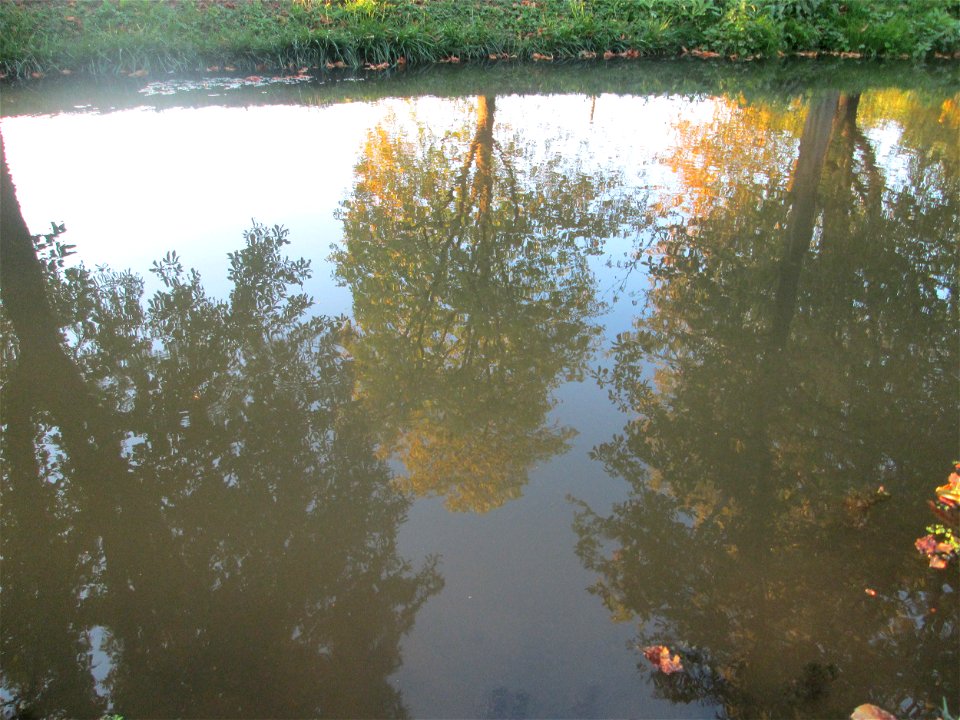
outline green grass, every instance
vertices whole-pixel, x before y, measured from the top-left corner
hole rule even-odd
[[[628,53],[632,56],[672,56],[692,52],[746,58],[805,52],[853,54],[868,57],[925,57],[933,54],[955,56],[960,48],[960,3],[942,0],[731,0],[287,0],[0,0],[0,73],[11,79],[65,73],[111,74],[185,72],[227,67],[242,71],[320,66],[340,62],[353,66],[433,63],[455,57],[462,62],[506,56],[521,59],[548,56],[557,60]]]

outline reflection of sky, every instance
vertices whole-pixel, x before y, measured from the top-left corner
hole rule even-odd
[[[168,250],[177,250],[186,266],[198,268],[210,293],[226,294],[226,253],[243,246],[242,233],[252,218],[269,225],[280,223],[291,229],[290,255],[311,258],[315,273],[307,289],[324,313],[349,312],[350,290],[335,285],[326,257],[343,232],[333,213],[348,195],[367,131],[388,116],[405,129],[420,121],[438,134],[473,121],[475,100],[426,98],[316,107],[280,106],[155,110],[143,108],[112,113],[4,118],[1,128],[24,216],[33,232],[44,231],[51,220],[66,222],[69,241],[87,264],[133,269],[146,276],[149,290],[158,284],[146,270]],[[613,411],[604,391],[589,380],[560,387],[550,421],[577,428],[579,435],[570,451],[533,469],[523,497],[483,516],[449,513],[434,499],[417,501],[399,535],[402,553],[414,559],[440,552],[446,589],[421,610],[414,633],[404,641],[404,664],[393,679],[417,715],[458,716],[477,714],[495,686],[528,693],[539,713],[560,714],[578,706],[597,714],[675,717],[703,714],[703,708],[678,706],[652,699],[636,671],[636,659],[626,646],[635,628],[611,623],[603,606],[584,590],[594,579],[574,555],[573,509],[566,497],[571,492],[601,512],[624,492],[587,453],[622,428],[623,417]],[[525,145],[525,161],[536,162],[547,154],[576,155],[587,169],[622,170],[629,186],[670,185],[671,173],[654,159],[674,142],[673,124],[681,117],[706,119],[716,109],[712,100],[600,96],[595,99],[582,96],[497,97],[495,137],[504,143],[515,133]],[[636,310],[630,296],[646,279],[637,271],[622,289],[625,271],[616,264],[633,253],[632,237],[608,242],[605,256],[591,259],[602,300],[625,299],[608,307],[602,319],[611,335],[629,328]],[[98,648],[99,680],[108,665]]]
[[[867,134],[874,147],[877,163],[883,168],[885,181],[889,189],[900,191],[909,184],[909,157],[900,151],[899,145],[902,134],[902,129],[896,122],[888,121],[870,129]]]
[[[351,299],[345,290],[332,287],[324,261],[330,245],[341,238],[341,228],[333,212],[348,193],[366,133],[389,114],[408,128],[412,116],[438,132],[461,126],[474,101],[429,98],[341,104],[326,107],[280,106],[156,110],[144,108],[102,114],[88,113],[3,118],[2,129],[8,158],[23,213],[32,233],[45,231],[51,221],[65,222],[69,232],[64,238],[88,265],[104,264],[145,274],[153,261],[176,249],[186,266],[198,268],[210,292],[225,294],[226,253],[242,245],[242,233],[252,218],[269,225],[280,223],[291,229],[291,255],[311,258],[316,275],[310,289],[323,312],[348,312]],[[510,96],[497,99],[496,132],[498,138],[518,133],[538,153],[578,154],[588,166],[622,167],[630,180],[658,184],[668,182],[668,172],[651,165],[651,156],[667,148],[673,140],[672,124],[681,115],[708,115],[713,103],[675,98],[643,98],[602,95],[595,99],[582,96]]]

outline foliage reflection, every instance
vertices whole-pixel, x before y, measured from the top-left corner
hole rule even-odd
[[[521,138],[495,130],[496,98],[483,95],[477,99],[472,123],[440,136],[423,123],[405,132],[398,120],[378,127],[369,134],[351,197],[343,205],[346,244],[334,252],[338,277],[353,290],[356,333],[347,344],[356,361],[360,395],[380,429],[385,456],[396,452],[407,470],[405,485],[419,494],[444,495],[449,509],[483,512],[519,496],[531,466],[564,450],[572,430],[547,425],[551,391],[563,380],[580,375],[598,330],[590,321],[598,310],[589,258],[606,238],[617,233],[630,214],[630,201],[618,191],[619,176],[584,170],[579,161],[549,150],[538,164]]]
[[[153,267],[163,287],[143,305],[144,281],[131,273],[57,267],[56,252],[43,268],[29,246],[4,168],[4,267],[43,281],[50,323],[31,319],[3,283],[3,499],[2,686],[12,710],[21,716],[98,716],[109,710],[130,716],[283,717],[403,716],[401,697],[386,679],[400,664],[399,643],[422,603],[442,585],[432,560],[418,571],[398,555],[394,540],[409,503],[391,487],[389,471],[373,454],[371,437],[354,403],[352,368],[339,345],[341,321],[307,316],[308,298],[293,291],[308,275],[307,263],[284,257],[285,230],[255,225],[246,235],[246,247],[230,256],[231,295],[226,301],[207,296],[196,272],[186,272],[172,253]],[[76,388],[74,396],[56,400],[63,385]]]
[[[676,701],[708,700],[722,704],[724,717],[843,716],[868,701],[904,716],[924,716],[944,698],[957,698],[958,599],[955,584],[917,558],[912,542],[927,521],[925,501],[955,451],[958,380],[956,235],[960,189],[955,161],[936,148],[956,148],[949,105],[895,93],[874,97],[820,90],[807,100],[751,106],[730,100],[711,123],[684,126],[672,162],[684,185],[676,203],[663,203],[647,261],[653,282],[645,313],[614,347],[614,368],[604,377],[634,421],[595,453],[609,473],[629,481],[632,496],[604,518],[582,505],[577,521],[580,558],[599,575],[594,589],[618,619],[639,622],[638,647],[663,644],[681,652],[687,672],[653,675],[659,693]],[[897,163],[882,163],[860,123],[883,121],[888,133],[906,117],[910,129],[899,133]],[[799,122],[787,113],[807,106]]]

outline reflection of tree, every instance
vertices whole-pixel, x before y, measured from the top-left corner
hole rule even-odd
[[[246,248],[230,256],[233,291],[227,303],[207,297],[196,274],[185,274],[173,255],[155,267],[165,286],[142,307],[142,281],[132,275],[75,268],[45,278],[56,335],[65,328],[81,395],[53,400],[58,379],[34,374],[29,363],[68,362],[61,341],[42,346],[28,338],[17,300],[3,286],[7,352],[17,359],[3,386],[3,503],[2,686],[25,713],[94,717],[109,708],[129,715],[226,717],[393,716],[404,713],[399,695],[386,680],[399,664],[399,643],[423,601],[440,586],[432,562],[417,572],[396,553],[395,536],[408,504],[390,488],[389,472],[372,454],[372,441],[351,399],[353,370],[338,350],[337,322],[304,316],[308,300],[287,290],[307,277],[307,265],[282,257],[285,231],[256,226],[248,235]],[[18,215],[4,174],[4,229]],[[90,671],[96,655],[109,661],[109,673],[98,685]]]
[[[761,173],[754,167],[717,182],[716,196],[727,197],[727,182],[735,183],[738,202],[719,202],[688,215],[688,226],[667,235],[651,265],[653,282],[647,313],[618,343],[610,380],[625,405],[638,415],[624,434],[597,450],[608,471],[630,481],[633,496],[604,518],[584,508],[577,521],[582,559],[601,576],[594,588],[618,618],[640,620],[640,645],[663,643],[684,652],[688,673],[655,677],[660,692],[677,701],[708,699],[721,703],[727,717],[840,716],[868,700],[908,716],[924,714],[923,702],[957,697],[958,601],[915,556],[911,542],[924,522],[923,500],[956,442],[955,399],[958,395],[956,326],[957,258],[950,239],[960,211],[957,179],[934,156],[905,147],[906,177],[886,177],[857,121],[858,97],[823,94],[811,100],[794,171],[789,153]],[[736,130],[727,125],[722,143],[736,154]],[[871,509],[881,482],[894,497]],[[657,370],[652,383],[642,367],[652,360]],[[709,132],[697,139],[714,150]]]
[[[596,330],[587,322],[597,309],[587,257],[603,239],[617,232],[627,214],[626,202],[613,196],[617,178],[588,173],[575,163],[552,153],[534,166],[517,138],[498,140],[494,126],[496,103],[492,96],[477,99],[476,126],[438,137],[421,126],[414,136],[380,127],[369,134],[352,196],[343,207],[346,245],[334,253],[339,277],[352,288],[357,332],[349,346],[357,361],[360,392],[382,428],[385,452],[398,451],[408,473],[407,485],[419,493],[446,495],[449,508],[483,511],[519,495],[529,467],[563,449],[570,431],[546,425],[550,391],[562,377],[580,373]]]

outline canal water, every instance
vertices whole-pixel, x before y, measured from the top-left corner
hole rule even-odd
[[[960,222],[960,89],[955,66],[806,61],[763,64],[672,62],[443,68],[420,73],[49,82],[2,88],[0,125],[6,162],[0,327],[3,476],[0,659],[4,717],[624,717],[669,718],[845,717],[867,701],[908,718],[933,718],[960,695],[958,560],[947,548],[925,557],[914,542],[930,534],[943,544],[957,516],[934,503],[960,451],[957,233]]]

